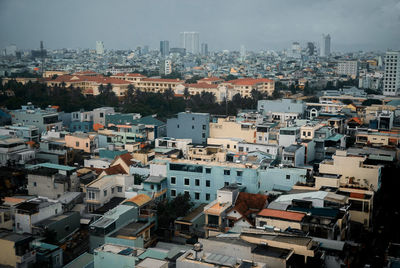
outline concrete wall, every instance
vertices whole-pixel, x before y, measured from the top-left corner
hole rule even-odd
[[[178,114],[177,118],[171,118],[167,120],[167,136],[172,137],[178,139],[192,139],[192,143],[206,144],[207,139],[210,135],[209,124],[210,118],[209,114],[205,113],[198,113],[182,112]]]

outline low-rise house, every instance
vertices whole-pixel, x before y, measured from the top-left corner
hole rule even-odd
[[[36,265],[46,267],[60,268],[63,267],[63,250],[59,247],[55,245],[50,244],[38,241],[34,241],[32,244],[33,249],[36,251]]]
[[[33,236],[26,234],[19,234],[8,231],[2,230],[0,232],[0,264],[5,266],[12,267],[32,267],[36,261],[36,252],[32,246],[31,242],[35,239]]]
[[[52,200],[47,198],[39,197],[20,204],[16,206],[15,219],[15,231],[18,233],[32,233],[32,229],[35,224],[43,220],[62,213],[62,205],[60,201]]]
[[[305,147],[301,145],[295,144],[293,144],[289,146],[284,148],[282,155],[282,164],[291,166],[295,167],[299,167],[304,166],[305,162]]]
[[[65,140],[65,136],[69,132],[60,132],[53,130],[42,133],[40,144],[40,149],[36,156],[37,158],[45,160],[55,164],[66,164],[66,159],[67,149]]]
[[[37,126],[32,125],[14,124],[16,125],[11,125],[0,127],[0,135],[6,135],[15,136],[22,139],[26,142],[28,142],[32,141],[36,143],[40,142],[39,141],[39,130]]]
[[[332,160],[325,160],[319,164],[319,172],[325,174],[336,174],[341,175],[340,185],[346,187],[362,187],[371,190],[375,191],[379,190],[380,186],[381,172],[382,167],[378,165],[372,165],[364,164],[367,158],[366,156],[352,155],[348,154],[347,151],[337,150],[335,155],[333,155]]]
[[[200,237],[204,237],[204,230],[203,226],[205,221],[204,207],[208,204],[202,203],[190,211],[190,212],[187,216],[177,218],[174,223],[175,227],[175,236],[183,237],[184,238],[189,239],[195,236]]]
[[[33,149],[29,149],[27,145],[23,139],[10,136],[0,136],[0,166],[10,166],[19,164],[22,165],[31,160],[35,159],[35,152]]]
[[[77,175],[75,167],[66,166],[49,163],[41,163],[33,166],[29,168],[28,173],[28,182],[27,187],[29,195],[43,196],[52,199],[56,199],[60,197],[67,192],[74,192],[79,190],[79,179]]]
[[[198,161],[213,162],[225,162],[226,158],[226,153],[223,151],[222,146],[218,145],[193,145],[195,146],[189,148],[187,158],[190,160]]]
[[[86,185],[85,188],[86,195],[85,202],[87,206],[88,211],[91,212],[101,207],[108,202],[114,197],[125,198],[125,192],[128,188],[134,184],[134,177],[126,175],[106,175],[108,176],[103,176]]]
[[[72,133],[65,136],[65,139],[66,147],[78,150],[81,150],[86,153],[93,153],[96,148],[97,148],[98,144],[97,139],[97,135],[95,134],[91,134],[79,132],[75,132],[77,133]]]

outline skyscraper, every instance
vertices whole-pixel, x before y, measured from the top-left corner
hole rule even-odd
[[[199,54],[199,33],[197,32],[182,32],[180,33],[181,47],[184,48],[185,48],[187,53],[198,54]]]
[[[308,56],[313,56],[314,54],[315,48],[314,43],[310,42],[308,42],[307,45],[306,52]]]
[[[244,45],[241,45],[240,50],[240,57],[242,61],[244,61],[246,57],[246,49]]]
[[[320,47],[320,56],[322,57],[326,57],[330,56],[331,44],[331,38],[329,34],[327,35],[323,34],[322,37],[322,41]]]
[[[96,41],[96,53],[99,55],[103,55],[104,53],[104,45],[103,41]]]
[[[400,91],[400,51],[387,51],[385,57],[384,61],[385,63],[385,69],[383,87],[383,94],[389,96],[395,96],[399,95]]]
[[[168,56],[170,52],[169,49],[169,41],[165,40],[161,41],[160,42],[160,52],[162,57]]]
[[[207,56],[208,54],[208,44],[206,43],[202,43],[201,46],[201,53],[203,56]]]

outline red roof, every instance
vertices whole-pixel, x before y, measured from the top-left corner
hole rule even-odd
[[[141,81],[156,82],[183,82],[182,80],[176,79],[171,79],[155,78],[145,78]]]
[[[249,223],[254,224],[254,222],[251,218],[247,218],[250,214],[259,212],[261,210],[266,207],[268,197],[267,195],[259,194],[255,194],[243,192],[240,192],[236,200],[235,206],[233,209],[240,213]]]
[[[263,209],[258,215],[259,216],[272,218],[283,219],[293,221],[297,221],[299,222],[304,218],[305,214],[303,213],[296,212],[292,212],[280,210],[271,209],[265,208],[267,209]]]
[[[350,121],[348,122],[353,121],[357,123],[357,124],[362,125],[362,123],[361,119],[357,117],[354,117],[348,120]]]
[[[120,155],[115,158],[117,159],[119,158],[123,160],[123,163],[124,161],[126,165],[129,166],[133,164],[134,164],[134,162],[130,160],[133,158],[131,154],[130,153],[126,153],[121,155]]]
[[[253,85],[261,83],[268,83],[273,82],[273,80],[264,78],[257,79],[251,78],[241,78],[243,79],[239,79],[227,81],[227,83],[230,83],[236,85]]]
[[[203,78],[197,81],[199,82],[197,83],[201,82],[199,83],[206,81],[219,81],[223,80],[223,79],[216,77],[207,77]]]
[[[114,84],[130,84],[130,82],[128,81],[110,77],[105,77],[101,75],[91,76],[80,75],[76,76],[66,75],[61,75],[63,76],[59,76],[55,79],[51,80],[48,81],[61,82],[84,82],[82,81],[94,82],[100,84],[109,84],[107,83]]]
[[[218,88],[218,85],[214,84],[202,83],[199,83],[195,84],[185,84],[186,87],[197,88],[211,89],[215,89]]]
[[[120,164],[117,165],[113,166],[112,166],[106,169],[104,169],[105,173],[108,175],[123,174],[127,174]]]
[[[353,192],[351,194],[350,192],[350,197],[354,198],[363,199],[365,198],[365,194],[361,193],[357,193]]]

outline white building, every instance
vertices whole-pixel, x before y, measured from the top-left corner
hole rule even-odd
[[[345,75],[355,78],[358,76],[358,61],[356,60],[349,60],[347,61],[342,61],[338,62],[337,69],[337,74],[341,75]]]
[[[199,52],[199,33],[197,32],[182,32],[180,33],[181,47],[184,48],[185,48],[187,53],[198,54]]]
[[[322,37],[322,41],[320,47],[320,56],[323,57],[328,57],[330,55],[331,45],[331,38],[329,34],[327,35],[323,34]]]
[[[96,41],[96,54],[101,55],[105,54],[104,53],[104,45],[103,41]]]
[[[17,48],[15,44],[12,44],[10,45],[5,48],[5,52],[6,56],[16,56]]]
[[[395,96],[399,94],[400,90],[400,51],[388,51],[386,52],[385,61],[385,69],[383,89],[383,94],[389,96]]]
[[[18,233],[32,233],[32,226],[36,223],[51,217],[55,215],[62,214],[62,205],[59,201],[41,197],[33,199],[18,205],[16,208],[15,219],[15,231]]]

